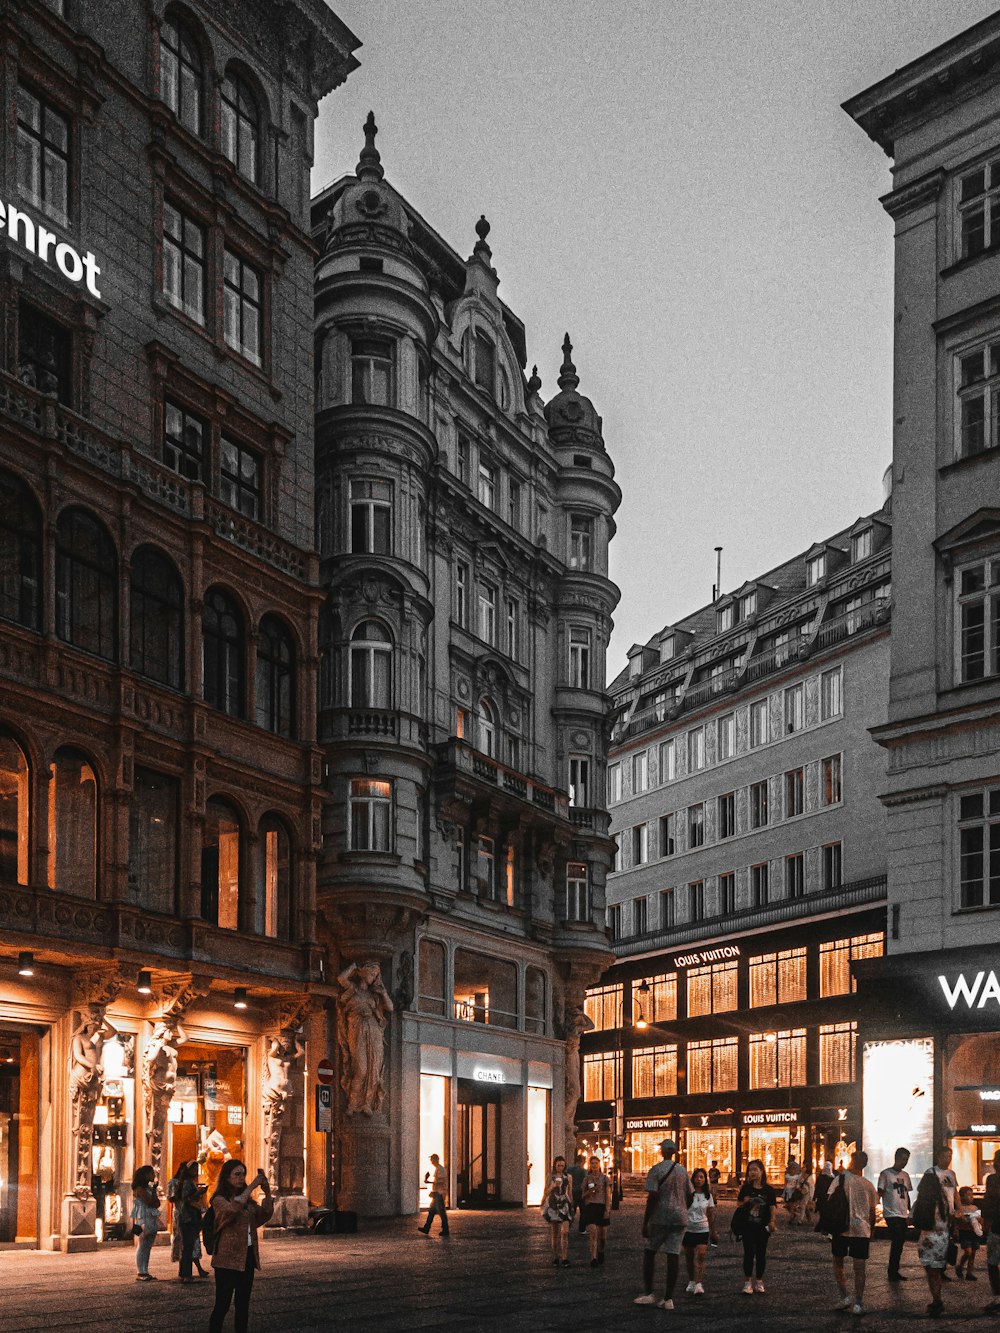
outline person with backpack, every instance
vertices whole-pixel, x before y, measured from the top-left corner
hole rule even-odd
[[[912,1212],[913,1226],[919,1230],[918,1256],[924,1268],[932,1300],[927,1307],[927,1312],[931,1317],[940,1318],[944,1308],[941,1297],[943,1276],[948,1260],[948,1253],[951,1236],[952,1208],[942,1183],[941,1172],[948,1171],[951,1153],[946,1147],[940,1151],[936,1160],[944,1166],[929,1168],[920,1179]]]
[[[854,1316],[862,1316],[867,1263],[871,1237],[875,1226],[878,1195],[874,1185],[862,1176],[869,1157],[864,1151],[856,1150],[851,1156],[848,1168],[831,1187],[826,1199],[825,1220],[831,1228],[831,1246],[834,1275],[841,1296],[834,1307],[837,1311],[850,1309]],[[852,1260],[854,1287],[853,1302],[848,1292],[845,1261],[849,1256]]]
[[[662,1160],[654,1165],[647,1174],[645,1185],[647,1198],[642,1227],[644,1241],[643,1264],[644,1293],[633,1300],[636,1305],[656,1305],[665,1310],[674,1310],[672,1298],[678,1275],[682,1242],[688,1219],[688,1198],[692,1191],[690,1178],[686,1169],[673,1160],[678,1145],[667,1137],[659,1144]],[[658,1301],[653,1291],[656,1253],[662,1247],[667,1255],[665,1298]]]
[[[769,1238],[775,1227],[775,1211],[778,1203],[776,1191],[767,1181],[765,1164],[759,1159],[751,1159],[747,1166],[746,1177],[737,1197],[737,1207],[731,1223],[731,1230],[742,1242],[744,1255],[743,1260],[744,1283],[742,1294],[765,1293],[763,1280]]]
[[[233,1157],[223,1165],[211,1204],[214,1221],[212,1264],[215,1271],[216,1295],[209,1325],[209,1333],[221,1333],[224,1321],[235,1296],[235,1333],[247,1333],[249,1306],[255,1271],[260,1265],[257,1231],[273,1214],[274,1206],[266,1173],[261,1169],[249,1183],[246,1178],[246,1165]],[[253,1191],[262,1188],[265,1195],[259,1204],[253,1198]]]

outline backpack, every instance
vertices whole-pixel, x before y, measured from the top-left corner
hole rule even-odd
[[[201,1217],[201,1239],[203,1250],[210,1255],[214,1252],[215,1230],[215,1218],[214,1209],[210,1204]]]
[[[819,1206],[819,1220],[814,1230],[829,1236],[839,1236],[846,1232],[850,1223],[850,1209],[842,1174],[832,1184]]]

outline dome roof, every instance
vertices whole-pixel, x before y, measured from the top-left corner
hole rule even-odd
[[[370,111],[364,125],[365,142],[356,169],[357,182],[347,185],[337,200],[331,216],[326,246],[361,237],[394,248],[408,248],[409,223],[398,197],[384,182],[384,169],[374,140],[378,131],[373,112]]]
[[[548,424],[550,437],[555,444],[566,443],[586,444],[598,448],[603,448],[602,422],[590,399],[578,392],[579,378],[571,358],[572,345],[567,331],[563,345],[564,358],[558,381],[560,391],[545,407],[545,417]]]

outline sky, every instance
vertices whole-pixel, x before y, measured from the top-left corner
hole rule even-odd
[[[470,254],[480,213],[486,213],[501,296],[526,325],[529,367],[537,361],[545,400],[556,394],[563,334],[570,331],[581,391],[594,401],[623,494],[609,568],[621,591],[607,663],[609,680],[625,666],[627,649],[711,600],[717,545],[722,545],[722,591],[730,591],[881,506],[883,475],[891,459],[892,222],[877,200],[891,188],[890,160],[841,109],[841,102],[995,11],[996,0],[497,0],[330,0],[331,7],[362,41],[359,69],[320,105],[313,190],[356,167],[366,113],[375,110],[386,177],[461,255]]]

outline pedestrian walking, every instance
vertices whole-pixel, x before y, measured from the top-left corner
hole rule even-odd
[[[893,1283],[907,1280],[900,1272],[900,1264],[904,1246],[910,1226],[911,1212],[910,1197],[913,1188],[911,1179],[906,1170],[910,1155],[908,1148],[900,1147],[895,1152],[893,1166],[884,1169],[879,1173],[877,1189],[882,1205],[883,1215],[890,1237],[890,1246],[888,1260],[888,1280]]]
[[[984,1171],[985,1183],[984,1196],[981,1207],[984,1231],[986,1235],[987,1261],[987,1274],[991,1289],[992,1299],[985,1309],[989,1313],[1000,1312],[1000,1168],[1000,1149],[993,1158],[993,1169],[987,1176]]]
[[[214,1217],[214,1241],[212,1259],[216,1285],[215,1302],[209,1322],[209,1333],[221,1333],[226,1316],[235,1297],[235,1333],[247,1333],[249,1308],[255,1272],[260,1266],[257,1230],[272,1217],[274,1207],[267,1175],[261,1168],[248,1183],[245,1163],[232,1157],[222,1165],[216,1191],[211,1201]],[[252,1195],[258,1187],[264,1190],[264,1196],[259,1204]]]
[[[554,1159],[551,1172],[548,1179],[541,1209],[544,1220],[549,1224],[554,1266],[569,1267],[568,1252],[569,1225],[573,1215],[572,1181],[567,1171],[565,1158],[560,1155]]]
[[[440,1218],[440,1235],[446,1237],[450,1235],[446,1201],[448,1182],[447,1173],[440,1161],[439,1155],[435,1153],[430,1155],[430,1170],[424,1175],[424,1183],[429,1186],[429,1204],[425,1224],[418,1229],[423,1235],[429,1235],[435,1214]]]
[[[712,1160],[708,1174],[708,1179],[710,1186],[714,1191],[721,1181],[721,1173],[716,1160]]]
[[[983,1233],[981,1211],[974,1201],[972,1186],[964,1186],[958,1190],[958,1205],[955,1220],[955,1237],[960,1253],[956,1267],[956,1274],[959,1280],[976,1281],[976,1276],[973,1271],[976,1254],[980,1246]]]
[[[940,1317],[943,1312],[942,1281],[948,1258],[952,1212],[939,1170],[947,1170],[947,1161],[944,1168],[931,1167],[925,1172],[918,1185],[916,1200],[913,1207],[913,1224],[919,1229],[918,1256],[924,1269],[931,1297],[927,1310],[931,1317]],[[942,1149],[937,1160],[950,1159],[950,1150]]]
[[[683,1242],[688,1281],[685,1293],[698,1296],[704,1295],[704,1283],[709,1243],[717,1244],[718,1239],[715,1226],[716,1202],[712,1192],[709,1174],[700,1166],[691,1173],[691,1192],[688,1198],[688,1213]]]
[[[734,1234],[738,1234],[742,1242],[744,1254],[743,1265],[745,1280],[742,1290],[743,1294],[765,1293],[765,1286],[763,1281],[769,1237],[774,1232],[777,1193],[767,1180],[765,1164],[759,1159],[752,1159],[748,1164],[744,1183],[739,1191],[734,1224],[739,1217],[739,1230],[734,1226]]]
[[[813,1194],[813,1211],[818,1215],[821,1211],[827,1194],[834,1180],[834,1171],[833,1164],[828,1158],[816,1178]]]
[[[175,1191],[173,1199],[175,1228],[180,1240],[179,1267],[179,1280],[183,1283],[193,1283],[192,1269],[195,1261],[195,1249],[201,1254],[200,1239],[201,1224],[205,1208],[205,1186],[198,1185],[198,1164],[195,1158],[181,1164],[174,1179]],[[198,1269],[201,1276],[207,1276],[198,1263]]]
[[[132,1182],[132,1206],[133,1236],[137,1238],[136,1259],[136,1280],[144,1282],[156,1281],[155,1276],[149,1273],[149,1258],[161,1223],[159,1198],[152,1166],[146,1165],[140,1167],[134,1174]]]
[[[645,1188],[647,1197],[642,1229],[644,1241],[643,1264],[644,1293],[633,1300],[635,1304],[656,1305],[665,1310],[673,1310],[673,1294],[679,1270],[679,1257],[688,1216],[688,1197],[691,1192],[691,1181],[686,1169],[673,1160],[678,1145],[667,1137],[659,1144],[662,1160],[654,1165],[647,1174]],[[653,1291],[656,1253],[662,1247],[668,1257],[664,1298],[658,1301]]]
[[[869,1158],[865,1152],[857,1149],[851,1156],[848,1167],[827,1195],[827,1208],[829,1214],[833,1193],[838,1189],[844,1192],[847,1205],[847,1226],[831,1238],[834,1275],[841,1296],[834,1308],[838,1310],[851,1310],[852,1315],[861,1316],[864,1312],[864,1297],[867,1261],[869,1257],[870,1243],[876,1220],[877,1189],[862,1175]],[[852,1261],[854,1292],[853,1301],[848,1291],[845,1260],[849,1257]]]
[[[797,1184],[791,1195],[787,1205],[790,1225],[802,1225],[807,1219],[813,1196],[814,1182],[811,1166],[808,1162],[803,1164]]]
[[[611,1180],[602,1170],[600,1158],[592,1155],[589,1160],[589,1169],[585,1176],[582,1189],[582,1210],[581,1217],[588,1236],[591,1268],[595,1268],[604,1263],[607,1229],[610,1224],[611,1196]]]
[[[802,1169],[793,1153],[788,1159],[784,1172],[783,1202],[786,1204],[790,1202],[793,1194],[798,1185]]]
[[[578,1229],[581,1234],[586,1234],[586,1227],[583,1217],[583,1186],[587,1173],[586,1158],[582,1152],[578,1152],[572,1165],[568,1166],[568,1173],[571,1179],[574,1210],[578,1217]]]

